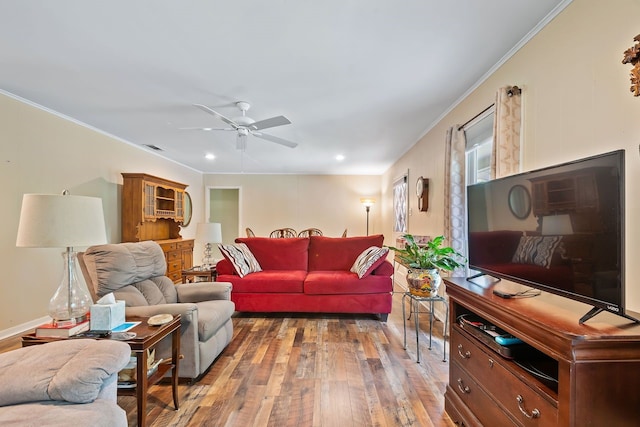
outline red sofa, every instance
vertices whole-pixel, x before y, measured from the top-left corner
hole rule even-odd
[[[240,277],[229,260],[225,258],[217,263],[217,281],[232,283],[231,298],[239,312],[312,312],[335,313],[367,313],[376,314],[385,322],[392,308],[392,283],[393,265],[383,257],[375,263],[371,273],[361,278],[350,270],[354,262],[363,251],[372,246],[382,247],[383,235],[337,238],[318,236],[311,236],[307,238],[271,238],[257,237],[236,239],[236,243],[245,243],[263,270]]]

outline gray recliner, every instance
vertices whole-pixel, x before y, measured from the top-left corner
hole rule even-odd
[[[179,362],[179,377],[195,379],[204,373],[233,338],[233,326],[231,317],[235,310],[235,304],[230,300],[231,284],[222,282],[201,282],[175,285],[165,274],[166,270],[166,262],[163,251],[155,241],[112,244],[93,246],[77,256],[89,289],[95,300],[113,291],[116,300],[124,300],[126,305],[126,315],[147,317],[165,313],[181,316],[181,333],[180,352],[184,358]],[[156,346],[156,357],[171,358],[169,339]]]

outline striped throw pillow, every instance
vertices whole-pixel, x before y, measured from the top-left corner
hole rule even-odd
[[[371,246],[363,251],[358,257],[349,271],[356,273],[360,279],[367,276],[385,260],[389,250],[387,247],[381,247]]]
[[[224,257],[230,261],[239,276],[242,277],[250,273],[262,271],[262,268],[247,246],[247,245],[243,243],[237,244],[222,244],[218,245],[219,248]]]

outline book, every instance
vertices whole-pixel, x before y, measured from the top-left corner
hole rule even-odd
[[[48,323],[38,326],[35,331],[35,337],[58,337],[65,338],[70,337],[79,333],[89,330],[90,326],[89,320],[72,325],[66,325],[64,326],[56,325],[52,323]]]

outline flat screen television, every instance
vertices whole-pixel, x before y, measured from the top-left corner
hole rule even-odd
[[[612,152],[468,186],[467,190],[468,220],[468,261],[470,269],[480,272],[468,278],[485,275],[508,280],[589,304],[594,307],[578,321],[582,323],[604,310],[638,321],[625,313],[624,260],[624,149]]]

